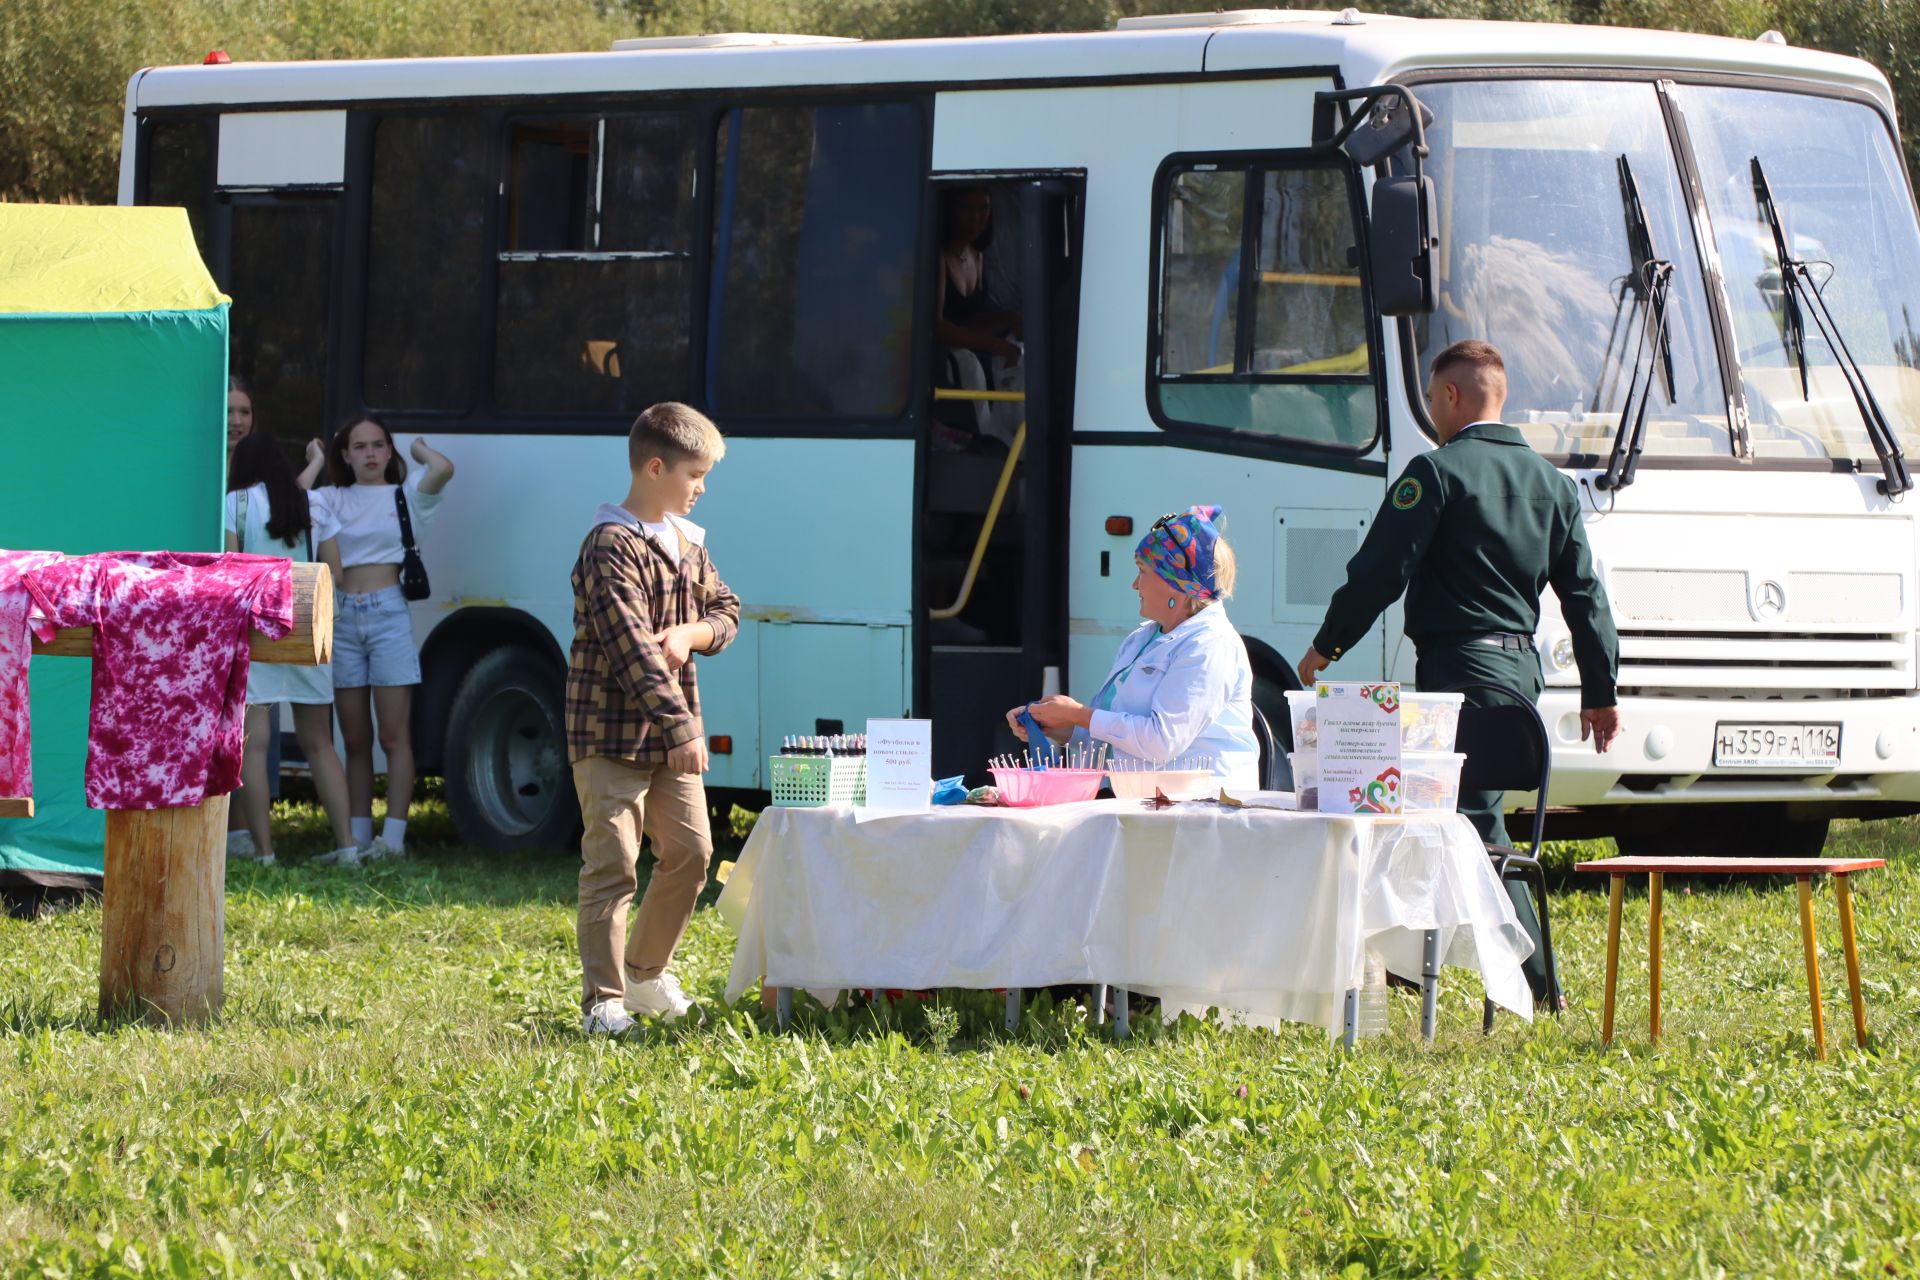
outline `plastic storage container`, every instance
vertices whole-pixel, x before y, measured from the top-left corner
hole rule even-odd
[[[1157,789],[1171,800],[1186,800],[1203,799],[1216,795],[1218,790],[1213,773],[1209,770],[1129,770],[1109,773],[1109,783],[1116,797],[1124,799],[1151,799]]]
[[[1402,758],[1402,811],[1449,811],[1457,809],[1460,775],[1466,756],[1455,752],[1406,752]],[[1317,751],[1297,751],[1289,754],[1297,796],[1302,810],[1317,809],[1318,776]]]
[[[1403,689],[1400,695],[1403,752],[1452,752],[1456,744],[1458,718],[1465,696],[1459,693],[1427,692]],[[1317,693],[1311,689],[1286,692],[1294,746],[1298,750],[1314,750],[1317,746]]]
[[[1403,756],[1403,809],[1407,811],[1457,810],[1462,768],[1466,757],[1461,753],[1449,752],[1412,752]]]
[[[809,807],[865,804],[867,756],[800,756],[776,755],[769,758],[772,804],[783,807]]]
[[[1045,770],[1022,768],[992,768],[990,772],[1005,804],[1015,807],[1033,807],[1094,799],[1104,775],[1102,770],[1051,768]]]
[[[1456,748],[1458,719],[1465,695],[1460,693],[1430,692],[1403,690],[1401,696],[1402,751],[1441,753],[1452,753]]]

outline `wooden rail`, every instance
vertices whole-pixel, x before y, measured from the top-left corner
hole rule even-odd
[[[256,662],[302,665],[317,665],[331,662],[334,599],[330,571],[324,563],[293,563],[294,627],[285,637],[275,640],[255,632],[251,635],[250,656]],[[61,628],[50,641],[33,640],[32,651],[35,655],[79,657],[92,657],[92,628]]]

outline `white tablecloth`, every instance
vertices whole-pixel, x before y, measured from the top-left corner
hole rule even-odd
[[[717,905],[739,937],[727,991],[732,1000],[763,979],[776,988],[991,988],[1103,982],[1160,997],[1169,1009],[1219,1007],[1251,1021],[1304,1021],[1340,1033],[1345,991],[1360,985],[1363,954],[1369,948],[1393,972],[1418,979],[1424,931],[1438,929],[1444,963],[1477,969],[1495,1002],[1530,1020],[1533,1006],[1520,965],[1532,949],[1469,821],[1454,812],[1368,818],[1194,805],[1152,812],[1136,801],[1108,800],[1024,810],[960,806],[856,822],[851,807],[770,808],[762,814]]]

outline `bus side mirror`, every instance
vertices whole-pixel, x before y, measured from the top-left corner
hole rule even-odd
[[[1369,225],[1370,273],[1376,311],[1383,316],[1407,316],[1430,313],[1434,309],[1432,252],[1438,242],[1431,232],[1431,212],[1436,202],[1432,180],[1423,176],[1395,175],[1376,178],[1372,191]]]

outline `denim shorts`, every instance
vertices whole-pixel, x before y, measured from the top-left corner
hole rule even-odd
[[[419,684],[422,675],[412,631],[409,607],[398,585],[367,593],[336,592],[332,674],[335,688],[389,687]]]

